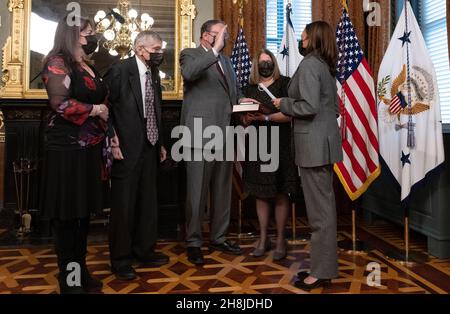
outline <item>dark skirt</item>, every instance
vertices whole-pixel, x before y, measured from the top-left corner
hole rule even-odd
[[[101,151],[103,145],[99,144],[93,147],[72,151],[56,151],[50,150],[46,151],[43,164],[42,182],[40,206],[43,219],[51,219],[66,220],[88,218],[91,213],[99,212],[103,209],[104,199],[104,194],[106,182],[101,179],[102,167],[102,158]]]
[[[243,178],[245,189],[250,195],[260,199],[273,198],[280,194],[288,194],[295,198],[300,189],[300,180],[298,174],[298,169],[295,164],[291,142],[291,134],[290,123],[277,125],[280,127],[279,148],[279,168],[274,172],[261,172],[261,165],[270,163],[269,162],[255,161],[248,161],[244,163],[243,170]],[[271,147],[270,134],[270,129],[268,135],[268,143],[267,147]],[[261,123],[255,126],[261,125],[265,125],[265,123]]]

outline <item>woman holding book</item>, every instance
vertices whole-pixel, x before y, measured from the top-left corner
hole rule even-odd
[[[335,78],[336,74],[337,49],[334,29],[327,22],[317,21],[307,25],[302,35],[300,49],[305,57],[292,78],[289,88],[288,97],[274,100],[274,105],[287,115],[293,118],[293,126],[295,137],[296,162],[300,169],[303,193],[305,197],[307,215],[312,230],[311,243],[311,271],[298,273],[299,280],[294,284],[301,289],[312,289],[328,285],[332,279],[338,277],[336,208],[333,184],[333,165],[342,160],[342,144],[337,119],[340,112]]]
[[[241,118],[244,125],[251,125],[256,126],[259,134],[259,126],[268,126],[267,139],[267,147],[271,147],[271,127],[279,126],[279,166],[276,172],[261,172],[262,161],[246,161],[243,170],[243,178],[246,191],[256,198],[256,205],[260,228],[260,238],[253,253],[254,257],[261,257],[272,248],[267,234],[271,209],[274,205],[277,230],[277,239],[273,259],[282,261],[287,255],[287,247],[285,239],[285,228],[291,203],[290,196],[298,191],[299,185],[298,172],[294,162],[291,140],[291,118],[280,112],[272,103],[271,96],[263,89],[262,84],[276,98],[288,97],[288,90],[289,78],[280,75],[280,71],[275,56],[268,49],[262,49],[257,55],[253,62],[250,79],[250,84],[242,89],[243,94],[248,98],[254,99],[261,103],[260,113],[248,113]]]

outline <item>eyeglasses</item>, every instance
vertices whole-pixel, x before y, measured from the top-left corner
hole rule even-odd
[[[153,53],[163,53],[164,51],[163,49],[155,50],[154,52],[150,52],[145,46],[142,46],[142,47],[146,52],[150,54]]]
[[[219,33],[217,32],[208,32],[209,35],[215,38],[216,38]],[[226,32],[224,38],[225,36],[225,40],[228,40],[230,36],[228,32]]]

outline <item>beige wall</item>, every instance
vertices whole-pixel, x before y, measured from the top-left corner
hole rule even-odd
[[[199,44],[200,32],[201,27],[204,22],[210,19],[214,19],[214,0],[194,0],[194,4],[196,5],[197,11],[197,16],[195,20],[194,21],[194,32],[193,36],[194,40],[197,45]]]

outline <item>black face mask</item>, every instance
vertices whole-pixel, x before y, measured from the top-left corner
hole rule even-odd
[[[218,36],[211,36],[214,38],[212,43],[210,43],[210,44],[213,48],[216,42],[216,37]]]
[[[90,55],[90,54],[94,53],[98,46],[98,40],[96,36],[94,35],[91,35],[87,36],[83,36],[86,38],[87,42],[87,44],[86,45],[82,45],[82,47],[86,55]]]
[[[301,39],[299,42],[299,53],[303,56],[305,57],[307,54],[306,48],[303,47],[303,42]]]
[[[158,67],[163,63],[164,59],[164,54],[162,53],[149,53],[150,55],[150,59],[148,60],[146,60],[147,66],[152,67],[150,66],[154,66]]]
[[[262,77],[267,78],[273,75],[275,67],[274,62],[264,61],[260,63],[259,63],[258,67],[259,73]]]
[[[149,60],[148,60],[143,57],[147,66],[150,67],[154,66],[159,67],[162,63],[164,60],[164,54],[162,53],[156,53],[150,52],[144,47],[142,48],[149,54],[150,58]]]
[[[210,43],[211,47],[214,47],[216,42],[216,37],[218,36],[213,36],[211,35],[214,39],[212,43]],[[223,46],[222,50],[226,48],[227,44],[227,40],[225,38],[224,40],[224,48]]]

